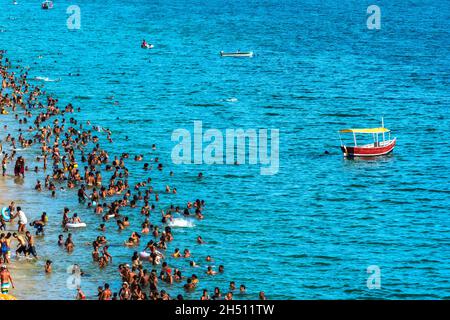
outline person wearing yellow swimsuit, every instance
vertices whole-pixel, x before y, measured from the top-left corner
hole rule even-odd
[[[173,254],[171,255],[175,258],[180,258],[181,256],[181,254],[179,248],[176,248]]]

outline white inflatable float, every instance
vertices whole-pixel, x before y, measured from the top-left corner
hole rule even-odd
[[[86,227],[86,223],[68,223],[67,222],[66,227],[71,228],[79,228]]]
[[[152,254],[146,251],[143,251],[139,253],[140,258],[144,259],[148,259],[151,255]],[[158,256],[163,257],[163,254],[159,251],[155,249],[155,252]]]

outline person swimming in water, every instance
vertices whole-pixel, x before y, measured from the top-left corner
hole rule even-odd
[[[48,274],[52,272],[52,262],[51,260],[47,260],[45,264],[44,270],[46,274]]]
[[[144,38],[141,44],[141,48],[147,48],[151,47],[151,44],[147,43],[145,39]]]

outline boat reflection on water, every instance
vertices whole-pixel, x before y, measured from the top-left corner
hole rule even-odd
[[[380,163],[381,162],[390,162],[394,157],[394,155],[391,151],[391,153],[380,156],[375,156],[355,157],[345,157],[342,159],[347,160],[352,160],[350,161],[345,161],[350,163],[353,162],[363,162],[367,163],[374,162]]]

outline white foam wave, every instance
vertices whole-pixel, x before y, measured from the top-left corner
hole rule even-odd
[[[171,227],[173,227],[190,228],[195,226],[195,225],[191,220],[187,220],[182,218],[176,218],[174,219],[167,224]]]

